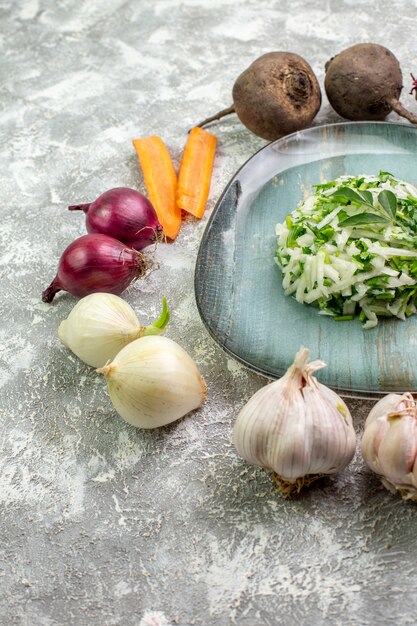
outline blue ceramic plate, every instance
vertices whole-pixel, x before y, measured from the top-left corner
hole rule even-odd
[[[358,320],[338,322],[329,317],[319,315],[316,308],[298,303],[294,298],[284,295],[280,270],[274,260],[276,244],[275,225],[293,210],[306,193],[311,193],[313,184],[334,179],[342,175],[378,174],[380,170],[389,171],[399,178],[417,184],[417,131],[410,125],[382,122],[359,122],[321,126],[302,131],[269,144],[249,159],[230,181],[215,208],[203,236],[197,259],[195,275],[195,294],[200,315],[212,336],[227,352],[253,370],[273,378],[280,377],[292,362],[301,344],[311,349],[311,358],[321,358],[329,366],[319,372],[319,380],[346,395],[373,397],[389,391],[417,391],[417,315],[405,320],[383,319],[375,329],[364,331]]]

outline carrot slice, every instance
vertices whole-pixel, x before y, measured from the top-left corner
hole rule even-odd
[[[176,201],[176,195],[177,179],[174,167],[168,149],[160,137],[156,136],[149,136],[142,138],[134,139],[133,144],[137,154],[142,171],[147,192],[165,234],[168,238],[174,240],[178,234],[181,224],[181,210]]]
[[[217,140],[215,136],[199,127],[195,127],[190,132],[182,157],[178,176],[176,202],[179,207],[198,218],[203,216],[209,193]]]

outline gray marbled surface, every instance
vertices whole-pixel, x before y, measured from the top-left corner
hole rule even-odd
[[[124,294],[144,322],[153,320],[166,293],[173,317],[167,335],[182,344],[196,360],[208,384],[208,400],[201,410],[168,427],[153,431],[139,431],[125,424],[112,409],[103,380],[60,345],[55,332],[76,301],[62,293],[51,306],[41,303],[40,294],[53,277],[60,254],[69,241],[85,232],[83,216],[66,212],[66,205],[89,201],[114,185],[145,189],[130,139],[144,135],[161,134],[178,164],[189,126],[230,103],[234,78],[258,55],[274,49],[292,50],[310,61],[322,86],[324,62],[336,52],[356,42],[373,41],[389,46],[400,60],[407,86],[409,71],[417,72],[417,0],[329,0],[321,3],[304,0],[183,0],[57,0],[0,0],[1,145],[0,299],[0,623],[5,626],[219,626],[416,624],[417,601],[415,593],[417,538],[416,508],[387,493],[365,468],[358,455],[346,472],[291,500],[282,500],[265,472],[245,465],[230,444],[231,425],[242,404],[266,381],[228,358],[206,333],[193,302],[193,270],[199,242],[215,202],[234,171],[265,142],[251,134],[233,116],[213,127],[219,144],[207,213],[200,223],[187,222],[174,245],[158,247],[153,256],[158,268]],[[358,433],[370,405],[349,400]],[[325,100],[315,124],[339,120]],[[405,88],[403,102],[417,110],[417,105]]]

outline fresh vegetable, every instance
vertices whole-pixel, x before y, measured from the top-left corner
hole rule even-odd
[[[408,392],[402,395],[390,394],[378,402],[373,408],[367,418],[361,443],[362,456],[369,467],[380,476],[383,484],[389,491],[400,494],[406,500],[417,501],[417,407],[412,395]]]
[[[154,324],[147,326],[141,325],[132,307],[125,301],[116,295],[108,293],[93,293],[81,299],[72,309],[67,319],[63,320],[58,329],[58,335],[62,343],[75,353],[80,359],[89,365],[97,368],[105,365],[108,361],[113,359],[122,348],[134,340],[147,335],[155,335],[163,332],[169,322],[170,314],[165,297],[163,301],[163,307],[160,317]]]
[[[326,365],[320,361],[308,362],[309,350],[302,347],[297,354],[293,364],[282,378],[262,388],[251,398],[238,415],[233,432],[233,442],[240,456],[251,464],[256,465],[275,472],[274,478],[282,494],[289,494],[302,488],[321,476],[339,472],[351,461],[355,450],[355,434],[350,413],[345,403],[335,392],[317,381],[313,373]]]
[[[330,103],[337,113],[343,117],[353,120],[382,120],[393,110],[398,114],[417,125],[417,116],[410,112],[398,101],[402,90],[402,73],[398,60],[390,50],[378,44],[365,43],[354,45],[343,51],[328,61],[326,65],[325,90]]]
[[[89,233],[102,233],[115,238],[137,251],[161,239],[162,227],[158,220],[154,209],[148,199],[137,191],[129,188],[114,188],[103,193],[92,203],[68,206],[69,210],[83,210],[86,214],[86,225]]]
[[[151,136],[142,138],[134,139],[133,143],[139,160],[149,198],[155,210],[166,237],[173,240],[177,237],[181,224],[181,210],[176,201],[177,177],[168,149],[160,137],[156,136]]]
[[[379,176],[343,176],[333,181],[316,185],[314,193],[301,202],[293,213],[287,217],[285,222],[277,225],[278,245],[275,258],[282,270],[285,293],[294,296],[299,302],[318,305],[322,314],[333,316],[335,320],[352,320],[357,312],[366,329],[376,326],[379,317],[397,317],[402,319],[416,313],[417,283],[417,188],[409,183],[397,180],[390,172],[380,172]]]
[[[289,52],[270,52],[256,59],[235,81],[232,92],[233,105],[204,120],[197,125],[201,127],[228,114],[235,112],[243,124],[256,135],[268,140],[273,140],[306,127],[311,123],[321,106],[321,93],[318,81],[310,65],[299,55]]]
[[[178,207],[200,219],[203,215],[210,189],[210,184],[216,148],[216,137],[210,133],[200,128],[196,127],[191,130],[182,157],[178,176],[177,191],[176,198]]]
[[[60,259],[56,276],[52,282],[42,295],[42,300],[48,303],[52,302],[56,293],[62,290],[70,293],[75,296],[82,297],[95,292],[106,292],[116,294],[122,293],[133,280],[143,275],[146,270],[145,258],[141,253],[129,248],[118,240],[103,234],[87,234],[73,241],[65,250]]]
[[[410,74],[412,81],[412,86],[410,90],[409,95],[411,95],[414,93],[415,98],[417,101],[417,77],[416,79],[412,73]]]
[[[141,428],[153,428],[163,426],[176,420],[202,405],[205,400],[206,387],[195,363],[185,350],[172,340],[161,336],[147,336],[132,342],[122,349],[113,360],[97,371],[105,376],[111,400],[116,410],[123,419],[134,426]]]

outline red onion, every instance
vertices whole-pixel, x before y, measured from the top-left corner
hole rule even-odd
[[[100,233],[108,235],[125,243],[132,248],[139,250],[163,238],[162,227],[157,218],[156,212],[148,199],[137,191],[129,188],[114,188],[103,193],[92,203],[68,206],[69,210],[83,210],[86,214],[86,224],[88,233]]]
[[[57,291],[64,290],[78,297],[83,297],[94,292],[106,292],[118,295],[123,292],[134,279],[143,275],[146,269],[146,263],[143,255],[115,239],[104,234],[87,234],[73,241],[65,250],[60,259],[57,273],[53,281],[43,293],[42,298],[43,302],[51,303]]]

